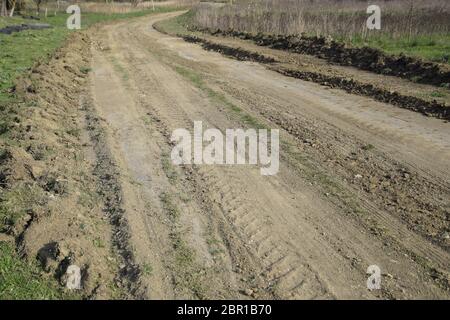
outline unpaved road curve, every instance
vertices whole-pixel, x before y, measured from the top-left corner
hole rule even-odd
[[[198,46],[158,32],[151,27],[154,22],[180,13],[169,13],[104,26],[94,35],[93,50],[92,94],[95,108],[102,119],[108,135],[107,139],[121,173],[125,217],[130,225],[131,239],[136,261],[142,268],[142,285],[148,298],[278,298],[299,299],[324,298],[449,298],[448,284],[449,254],[445,243],[437,241],[424,230],[412,228],[413,219],[423,210],[424,220],[436,234],[448,227],[448,216],[443,218],[449,208],[450,126],[440,121],[359,97],[298,80],[286,78],[255,63],[238,62],[214,53],[204,51]],[[263,177],[255,166],[226,166],[173,167],[170,161],[170,133],[177,128],[191,129],[195,120],[202,120],[204,126],[222,129],[243,127],[243,113],[273,128],[281,128],[282,147],[280,172],[275,176]],[[363,193],[346,163],[354,163],[356,170],[365,170],[361,163],[372,166],[375,172],[395,169],[401,164],[415,180],[427,184],[418,192],[432,199],[424,204],[414,197],[403,215],[386,208],[386,192],[394,191],[400,200],[391,204],[402,203],[404,189],[395,189],[397,183],[394,176],[382,192]],[[368,291],[366,270],[369,265],[379,265],[383,274],[381,290]],[[333,159],[324,160],[317,149],[332,150],[336,156],[342,156],[342,163],[332,167]],[[375,146],[366,159],[358,154],[361,145]],[[315,134],[311,141],[302,141],[302,135]],[[243,111],[233,112],[231,104]],[[203,82],[193,75],[201,75]]]

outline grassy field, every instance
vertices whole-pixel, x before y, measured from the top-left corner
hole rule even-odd
[[[59,47],[63,45],[64,41],[70,33],[75,31],[71,31],[66,28],[66,20],[69,14],[60,13],[55,16],[44,17],[39,21],[25,19],[18,17],[8,18],[0,17],[0,28],[10,25],[26,23],[49,23],[54,28],[41,30],[28,30],[16,33],[10,35],[0,34],[0,104],[11,101],[14,97],[8,93],[8,89],[12,87],[15,79],[24,72],[30,68],[37,61],[44,61]],[[103,13],[82,13],[81,22],[82,30],[96,23],[128,18],[142,16],[154,13],[171,11],[174,8],[166,7],[159,7],[154,10],[150,9],[120,14],[116,13],[109,14]]]
[[[450,64],[450,34],[436,34],[438,35],[422,36],[416,36],[411,39],[404,38],[402,39],[394,39],[388,36],[371,37],[371,38],[354,37],[348,42],[352,45],[358,47],[365,46],[374,47],[382,50],[387,53],[397,55],[402,53],[406,55],[422,58],[430,61]]]
[[[381,1],[377,2],[381,9],[381,30],[367,30],[366,25],[367,15],[366,8],[373,2],[350,0],[276,0],[263,0],[259,1],[237,0],[233,4],[217,5],[202,3],[193,10],[192,23],[200,27],[213,29],[241,31],[255,33],[266,33],[286,35],[303,33],[308,35],[327,36],[357,46],[367,45],[381,49],[388,53],[395,54],[402,53],[437,62],[450,63],[450,3],[443,0],[403,0]]]
[[[30,30],[14,33],[10,35],[0,34],[0,140],[0,144],[9,143],[14,144],[14,141],[9,141],[7,132],[1,128],[7,127],[11,118],[4,112],[9,106],[14,107],[21,98],[17,96],[10,90],[13,86],[16,79],[27,72],[38,61],[44,62],[50,58],[53,52],[62,46],[71,32],[78,32],[67,30],[66,25],[67,14],[59,13],[55,16],[50,16],[39,21],[25,19],[18,17],[8,18],[0,17],[0,28],[11,25],[26,23],[49,23],[54,28],[41,30]],[[41,276],[40,269],[34,262],[28,262],[18,257],[12,243],[0,240],[0,299],[52,299],[81,298],[75,295],[65,293],[53,279],[46,279]],[[16,189],[7,191],[0,189],[0,233],[5,231],[5,227],[20,219],[20,212],[27,209],[27,201],[14,195],[24,195]],[[81,20],[83,30],[96,23],[142,16],[150,14],[171,11],[175,9],[170,7],[162,7],[155,10],[148,9],[120,14],[116,13],[109,14],[103,13],[83,13]],[[0,154],[1,161],[4,157],[3,150]],[[28,191],[25,198],[30,199]],[[13,205],[14,210],[7,210]]]
[[[0,241],[0,300],[25,299],[43,299],[47,300],[54,299],[76,299],[77,295],[68,294],[59,289],[54,282],[41,276],[39,268],[35,263],[25,261],[17,256],[11,245]]]

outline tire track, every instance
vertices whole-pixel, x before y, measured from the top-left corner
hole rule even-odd
[[[151,193],[163,191],[171,193],[183,192],[193,202],[185,208],[202,222],[206,235],[195,234],[194,228],[185,228],[186,235],[200,238],[213,235],[218,237],[217,247],[225,251],[218,259],[216,274],[223,288],[215,292],[216,296],[246,298],[341,298],[442,297],[445,293],[433,283],[417,263],[403,255],[405,249],[385,246],[386,238],[375,236],[351,214],[347,214],[348,208],[329,197],[322,196],[320,188],[307,182],[304,165],[289,153],[283,150],[280,174],[272,178],[262,177],[257,167],[197,166],[185,166],[178,168],[180,182],[172,185],[166,182],[155,190],[143,185],[135,188]],[[157,152],[170,150],[170,133],[177,128],[191,129],[194,120],[202,120],[205,127],[214,127],[222,130],[245,126],[243,120],[230,110],[230,104],[234,103],[245,112],[272,126],[271,114],[278,115],[275,109],[286,110],[290,105],[284,96],[263,116],[260,112],[264,106],[252,105],[266,99],[268,104],[280,92],[271,90],[262,93],[264,81],[257,82],[246,76],[230,80],[235,74],[233,67],[251,71],[253,65],[232,63],[216,54],[204,52],[192,45],[181,44],[170,37],[171,47],[164,46],[166,37],[148,28],[149,23],[172,15],[161,15],[150,21],[142,19],[116,25],[110,32],[113,50],[129,79],[130,87],[128,91],[138,108],[129,112],[141,112],[140,116],[151,121],[149,126],[157,131],[157,135],[142,131],[149,138],[158,140],[161,149],[152,149]],[[394,276],[383,280],[384,286],[382,292],[369,292],[366,288],[366,269],[369,264],[378,264]],[[210,76],[202,85],[196,84],[197,78],[183,76],[176,70],[181,66],[195,75],[200,74],[206,69],[227,84],[231,91],[222,90]],[[338,145],[341,151],[350,152],[354,146],[347,144],[347,137],[336,137],[336,131],[319,130],[316,136],[328,143],[337,139],[343,139]],[[305,148],[295,138],[295,132],[303,133],[299,128],[283,131],[287,142],[298,152]],[[319,124],[308,114],[304,114],[305,124],[312,133]],[[379,209],[370,202],[359,198],[359,202],[372,213]],[[235,89],[246,85],[248,101],[236,93]],[[178,48],[187,49],[196,60],[182,58]],[[389,219],[382,222],[402,229],[406,227],[401,222]],[[420,250],[431,248],[422,239],[414,238]],[[437,249],[438,256],[431,258],[438,261],[440,256],[446,264],[445,255]],[[294,118],[298,116],[298,111],[293,108],[287,114]],[[379,221],[387,217],[384,213],[370,218]],[[321,168],[316,166],[312,169],[320,180]],[[409,237],[414,234],[407,230],[401,235]],[[164,174],[158,166],[154,175]],[[330,94],[323,91],[316,93],[325,96]],[[208,243],[207,247],[212,250],[215,246]],[[403,277],[403,272],[411,276]]]

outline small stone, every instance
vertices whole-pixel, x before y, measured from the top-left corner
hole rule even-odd
[[[70,251],[64,244],[60,244],[59,247],[59,254],[61,258],[60,258],[61,260],[67,257],[70,257]]]
[[[244,291],[245,295],[250,296],[252,296],[254,292],[252,289],[247,289]]]
[[[67,278],[66,287],[70,290],[77,290],[81,289],[81,272],[80,268],[76,265],[70,265],[67,270],[66,275],[67,273]]]
[[[357,179],[361,179],[363,176],[360,174],[356,174],[354,177]]]
[[[30,172],[32,175],[34,179],[36,179],[43,175],[44,170],[43,167],[36,165],[32,165],[30,168]]]

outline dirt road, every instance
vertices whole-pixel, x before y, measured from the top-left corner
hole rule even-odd
[[[101,27],[94,36],[91,84],[95,110],[103,120],[109,146],[119,169],[125,215],[129,225],[134,258],[141,268],[141,286],[148,298],[286,298],[290,299],[335,298],[449,298],[449,246],[448,233],[450,214],[450,126],[443,121],[339,91],[326,89],[315,84],[285,77],[256,63],[240,62],[204,50],[199,46],[158,32],[151,27],[154,22],[180,13],[168,13]],[[202,120],[204,127],[219,129],[249,127],[259,124],[280,129],[281,149],[280,172],[274,176],[261,176],[259,168],[252,166],[173,166],[170,159],[170,134],[177,128],[192,129],[195,120]],[[381,290],[368,291],[366,270],[371,265],[378,265],[382,273]]]

